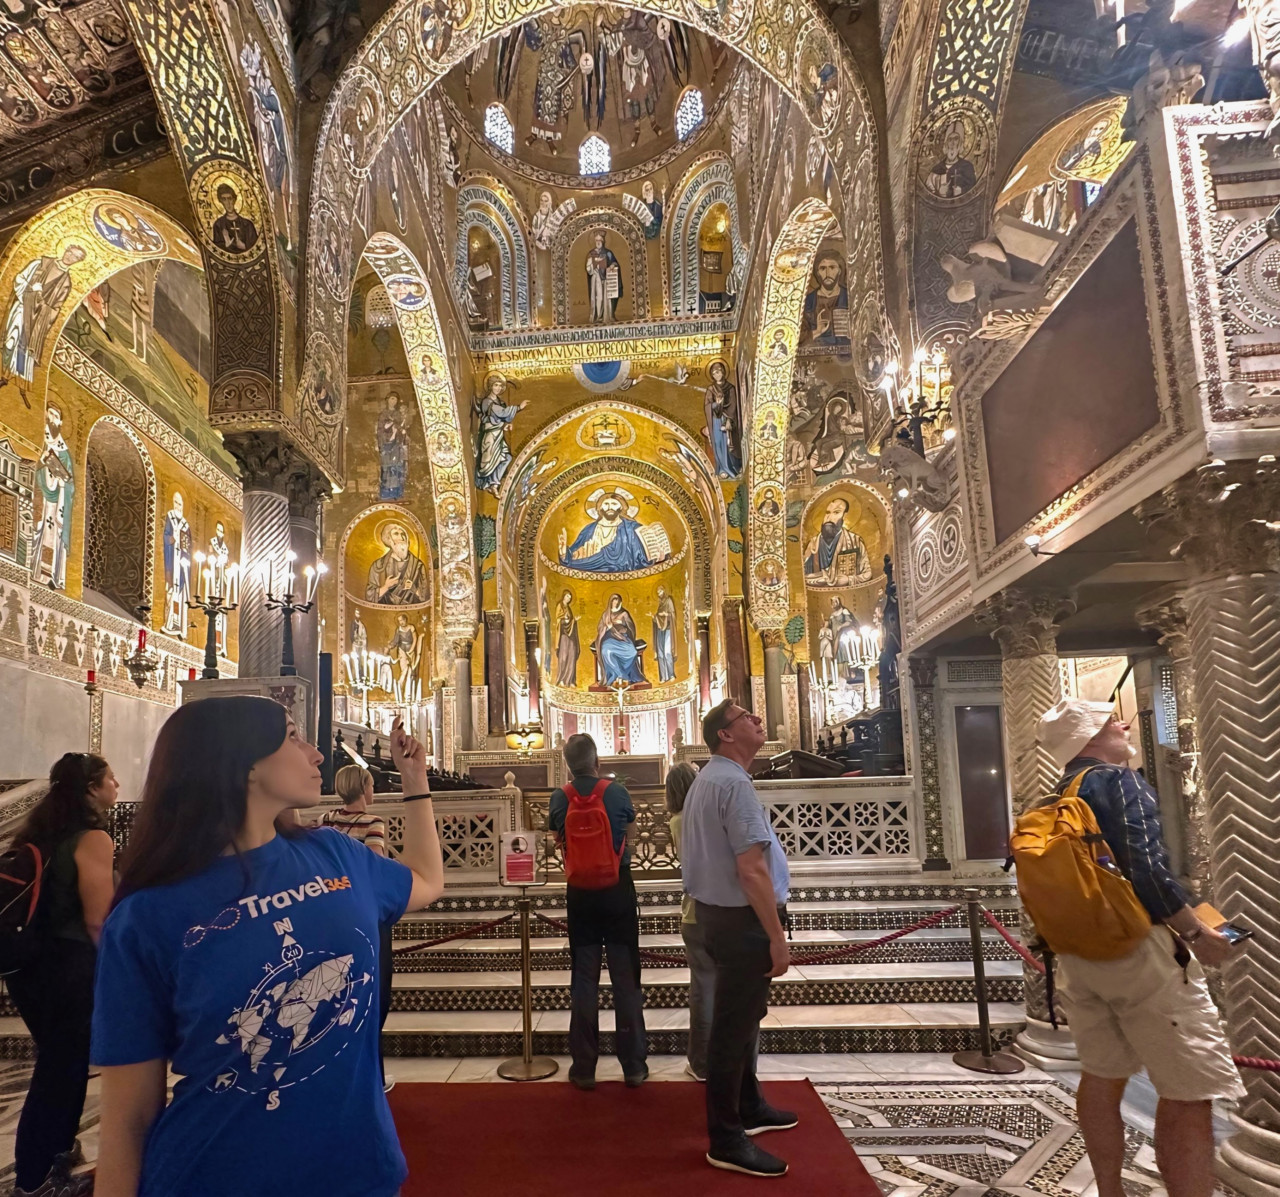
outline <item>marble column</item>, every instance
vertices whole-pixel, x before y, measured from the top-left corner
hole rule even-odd
[[[786,666],[786,657],[784,635],[782,629],[765,629],[760,633],[763,646],[766,710],[765,714],[766,732],[768,740],[780,740],[786,738],[785,711],[782,692],[782,675]]]
[[[707,711],[712,704],[711,699],[712,668],[710,634],[710,615],[700,614],[696,618],[696,628],[698,651],[699,701],[701,711]]]
[[[507,684],[505,638],[505,619],[502,611],[485,611],[484,616],[485,637],[484,646],[484,674],[487,691],[489,736],[505,737],[507,726]],[[520,720],[521,716],[517,711],[515,719]]]
[[[974,614],[1000,646],[1002,657],[1002,700],[1005,759],[1010,782],[1015,817],[1056,786],[1060,779],[1058,767],[1036,739],[1037,725],[1042,715],[1063,697],[1057,637],[1059,623],[1075,611],[1075,602],[1066,596],[1013,587],[1000,592],[982,603]],[[1064,1025],[1055,1031],[1051,1025],[1044,980],[1036,971],[1024,966],[1024,997],[1027,1025],[1014,1046],[1017,1053],[1043,1069],[1063,1069],[1079,1066],[1075,1045]],[[1024,909],[1020,929],[1023,942],[1031,942],[1035,930]],[[1061,1008],[1054,1010],[1062,1024]]]
[[[455,689],[455,740],[454,744],[455,760],[454,768],[459,769],[455,759],[457,752],[474,750],[475,746],[474,725],[471,701],[472,670],[471,661],[473,641],[469,639],[453,639],[452,646],[454,655],[453,672],[453,682]]]
[[[1167,533],[1174,554],[1190,567],[1191,579],[1185,592],[1186,629],[1193,679],[1201,788],[1204,792],[1210,867],[1216,904],[1234,920],[1253,929],[1255,937],[1222,970],[1226,1020],[1233,1051],[1244,1056],[1280,1058],[1280,896],[1275,877],[1280,841],[1280,546],[1274,523],[1280,516],[1280,468],[1273,459],[1207,465],[1169,487],[1138,510],[1155,534]],[[1280,1193],[1280,1073],[1242,1070],[1248,1092],[1235,1118],[1239,1131],[1219,1149],[1219,1173],[1235,1190],[1258,1197]]]
[[[315,567],[319,560],[322,506],[330,493],[329,481],[309,463],[301,463],[286,479],[289,526],[289,547],[297,555],[296,568],[299,592],[305,595],[305,582],[301,581],[306,566]],[[311,705],[308,715],[310,734],[314,735],[319,687],[320,612],[318,601],[309,612],[296,614],[293,618],[293,646],[297,674],[310,684]]]
[[[525,620],[524,631],[529,710],[529,720],[537,722],[541,720],[541,668],[539,660],[539,642],[540,628],[538,620]]]
[[[1212,883],[1209,858],[1207,795],[1200,783],[1194,687],[1194,667],[1187,625],[1186,595],[1177,591],[1162,597],[1137,612],[1139,622],[1159,633],[1159,642],[1168,654],[1172,667],[1177,716],[1177,770],[1180,794],[1178,808],[1183,836],[1184,870],[1194,892],[1204,901],[1212,901]]]
[[[796,673],[799,727],[798,731],[799,747],[803,750],[811,752],[815,751],[812,709],[811,675],[807,666],[798,666]]]
[[[228,435],[223,442],[240,464],[243,487],[243,526],[240,560],[247,567],[242,578],[238,614],[239,677],[278,677],[281,657],[282,629],[280,613],[265,609],[266,588],[254,565],[267,562],[284,563],[286,553],[293,545],[288,493],[290,476],[300,462],[293,448],[278,435],[254,432]]]
[[[725,648],[725,662],[726,674],[725,697],[731,698],[744,709],[751,710],[753,706],[750,679],[749,660],[746,648],[744,609],[744,599],[740,596],[733,596],[723,601],[723,641]]]
[[[915,768],[920,781],[923,819],[924,853],[923,870],[928,871],[943,871],[951,868],[946,852],[937,746],[936,687],[937,659],[931,656],[913,657],[909,660],[913,712],[916,732],[914,743],[916,754]]]

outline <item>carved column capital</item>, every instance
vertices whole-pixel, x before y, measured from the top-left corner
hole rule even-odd
[[[931,690],[936,685],[937,671],[937,658],[932,656],[913,657],[909,658],[909,667],[913,690],[917,692],[924,690]]]
[[[470,659],[472,655],[473,645],[473,639],[454,638],[450,642],[451,647],[455,660],[462,659]]]
[[[1019,587],[1008,587],[982,602],[975,611],[975,619],[998,643],[1005,658],[1022,659],[1056,654],[1058,625],[1077,610],[1074,598],[1056,593],[1030,590]]]
[[[1139,624],[1158,632],[1160,645],[1165,648],[1176,665],[1187,661],[1191,652],[1188,637],[1188,614],[1184,593],[1179,590],[1166,592],[1152,600],[1135,613]]]
[[[783,629],[777,628],[764,628],[760,632],[763,645],[766,650],[784,648],[785,646],[785,639]]]
[[[526,644],[537,644],[541,630],[539,620],[524,620],[524,635]]]
[[[297,468],[301,459],[295,447],[278,433],[269,431],[230,432],[224,436],[224,444],[240,466],[242,484],[246,491],[263,490],[283,495],[287,494],[289,477]]]
[[[1188,474],[1138,506],[1134,512],[1156,538],[1168,544],[1171,555],[1187,563],[1199,578],[1280,571],[1280,542],[1275,525],[1280,518],[1280,466],[1273,460],[1213,462]]]
[[[504,630],[505,622],[505,617],[503,612],[499,611],[486,611],[483,613],[485,626],[487,630],[500,631]]]
[[[331,494],[331,485],[327,477],[309,461],[304,460],[297,463],[284,482],[291,516],[315,520],[320,503],[327,500]]]
[[[710,631],[710,620],[711,618],[709,614],[698,614],[695,618],[695,626],[697,634],[701,635]]]

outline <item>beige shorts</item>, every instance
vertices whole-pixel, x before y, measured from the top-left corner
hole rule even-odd
[[[1158,1096],[1172,1100],[1193,1101],[1242,1098],[1245,1093],[1200,965],[1193,959],[1185,970],[1175,961],[1173,936],[1164,926],[1154,926],[1144,943],[1129,955],[1117,961],[1092,961],[1066,955],[1056,958],[1056,1000],[1060,1000],[1079,1053],[1083,1071],[1102,1078],[1124,1079],[1145,1068]]]

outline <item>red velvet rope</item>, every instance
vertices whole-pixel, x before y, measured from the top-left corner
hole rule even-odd
[[[392,953],[396,955],[420,950],[436,946],[459,939],[470,938],[504,924],[515,918],[515,911],[489,922],[472,926],[459,931],[436,939],[394,948]]]
[[[980,909],[986,920],[1018,954],[1023,960],[1042,974],[1046,971],[1044,964],[1036,959],[1023,945],[1014,939],[997,919],[984,908]],[[1233,1062],[1237,1067],[1272,1072],[1280,1072],[1280,1059],[1238,1056],[1232,1056]]]
[[[1046,968],[1044,964],[1033,956],[1020,942],[1016,940],[992,913],[985,908],[979,907],[984,918],[1002,937],[1011,948],[1029,965],[1041,974],[1045,974]]]

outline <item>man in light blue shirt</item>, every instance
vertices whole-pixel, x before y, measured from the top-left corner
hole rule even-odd
[[[758,1147],[749,1136],[796,1126],[796,1115],[773,1108],[765,1101],[756,1078],[754,1049],[772,977],[783,975],[791,965],[783,925],[790,878],[786,859],[747,770],[766,738],[762,720],[728,699],[710,710],[703,721],[703,737],[713,755],[688,790],[682,818],[681,855],[684,888],[696,901],[696,920],[704,930],[705,944],[717,970],[707,1069],[708,1162],[717,1167],[756,1176],[785,1175],[788,1164]]]

